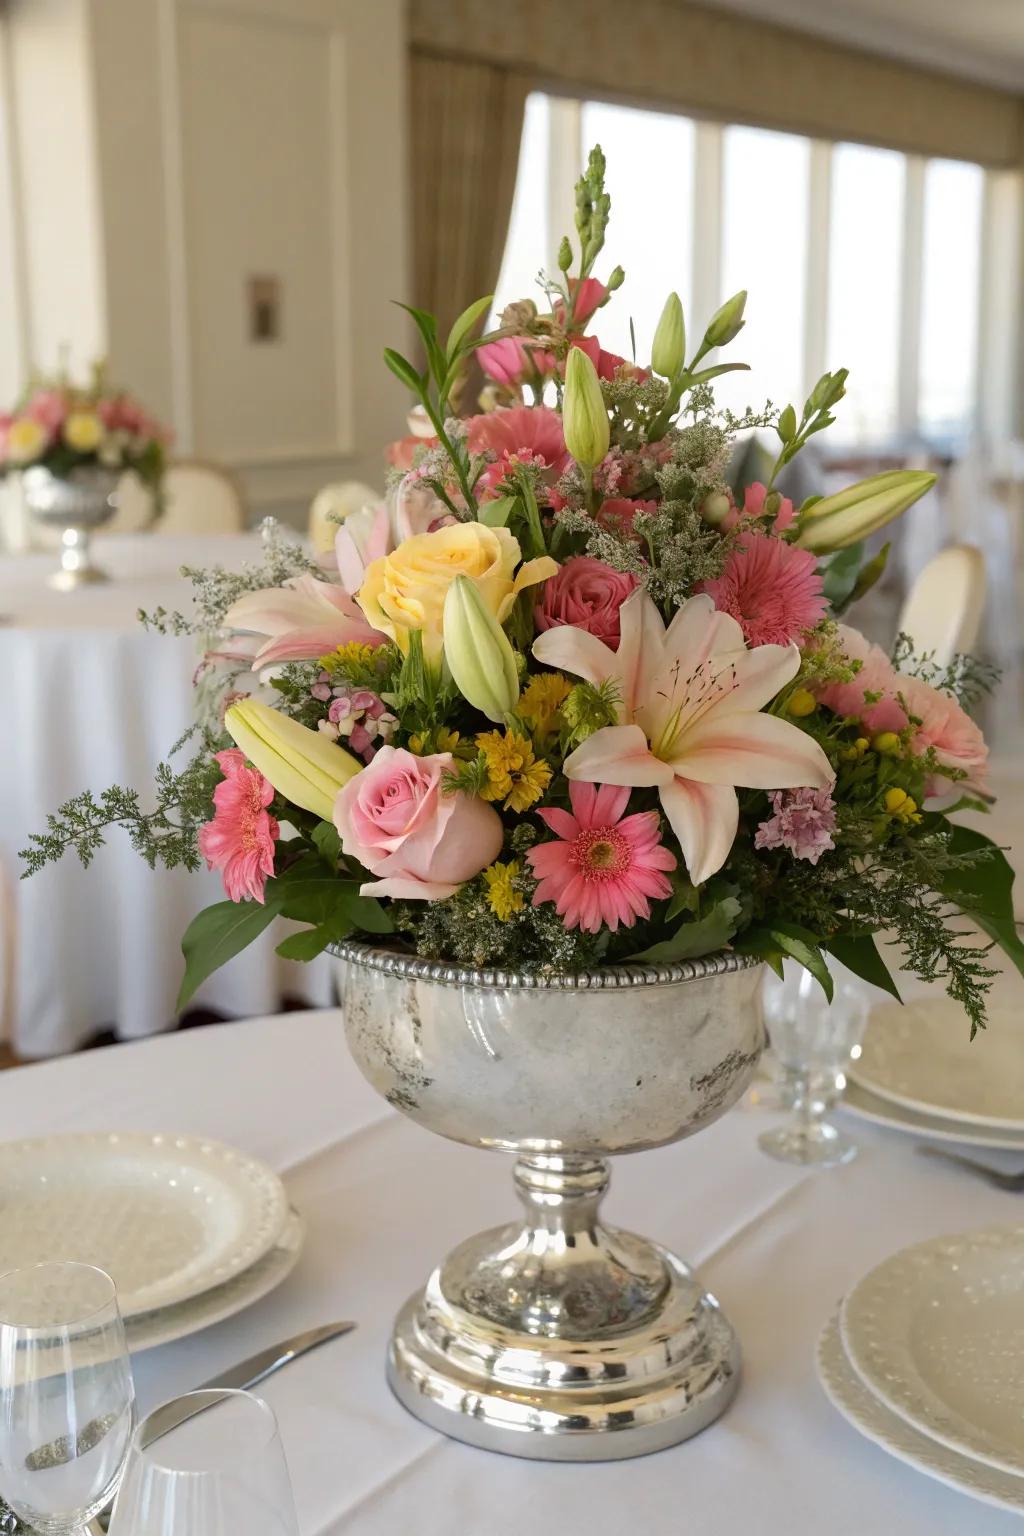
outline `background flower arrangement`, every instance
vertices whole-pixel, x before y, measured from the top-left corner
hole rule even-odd
[[[63,370],[52,377],[35,377],[10,413],[0,413],[0,474],[21,471],[37,465],[64,479],[80,466],[97,465],[115,471],[134,471],[145,484],[156,489],[162,478],[166,449],[171,437],[130,394],[109,384],[102,365],[95,365],[90,383],[76,386]]]
[[[945,984],[981,1024],[991,940],[1024,965],[1013,921],[1009,864],[987,838],[948,819],[956,805],[986,805],[986,746],[965,709],[988,679],[965,659],[943,672],[900,647],[892,660],[838,620],[881,574],[886,552],[864,564],[860,540],[908,508],[934,481],[928,474],[888,473],[797,508],[774,488],[777,474],[832,417],[844,393],[846,370],[824,375],[803,405],[733,414],[715,409],[712,380],[744,364],[708,360],[742,330],[745,293],[723,304],[691,351],[678,297],[668,297],[646,365],[608,353],[589,332],[625,276],[593,277],[610,210],[598,148],[576,190],[577,249],[563,239],[556,276],[540,278],[546,309],[528,300],[507,307],[496,333],[473,340],[490,299],[467,308],[443,342],[432,317],[413,308],[426,366],[388,350],[385,361],[416,397],[409,437],[392,447],[388,498],[340,525],[330,572],[278,542],[261,569],[195,572],[196,616],[152,614],[146,622],[204,637],[195,756],[182,771],[161,765],[153,811],[121,788],[68,802],[26,854],[30,872],[72,846],[87,863],[109,825],[120,822],[148,861],[221,868],[229,900],[206,910],[188,929],[182,998],[281,914],[304,925],[278,948],[304,960],[351,932],[389,936],[425,955],[516,969],[571,969],[631,959],[671,962],[731,946],[779,966],[784,955],[804,963],[830,992],[829,955],[895,993],[874,935],[895,933],[907,968]],[[773,428],[780,450],[768,484],[749,487],[738,506],[723,478],[732,438],[752,427]],[[460,420],[455,400],[474,349],[489,381],[478,414]],[[963,912],[984,939],[954,925]]]

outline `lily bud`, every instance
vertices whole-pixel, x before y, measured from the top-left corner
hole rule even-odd
[[[610,424],[596,369],[587,354],[580,347],[572,347],[568,354],[563,402],[563,433],[567,449],[578,464],[590,470],[604,459],[610,445]]]
[[[722,305],[709,322],[704,339],[708,349],[724,346],[733,340],[745,323],[743,317],[747,296],[746,290],[741,290]]]
[[[501,626],[483,601],[475,584],[464,575],[458,575],[451,584],[445,598],[443,617],[444,655],[454,682],[465,699],[494,722],[501,723],[517,704],[520,692],[518,674],[513,650]]]
[[[331,820],[338,791],[364,767],[355,757],[320,733],[306,727],[277,710],[250,699],[234,705],[225,713],[225,728],[240,749],[280,795],[293,804],[326,820]]]
[[[655,332],[652,349],[652,367],[654,372],[667,379],[673,378],[682,368],[685,355],[685,325],[681,302],[676,292],[671,292],[666,300]]]
[[[828,553],[848,547],[876,531],[904,512],[935,485],[936,474],[922,471],[891,471],[867,478],[834,495],[815,502],[801,516],[796,544],[815,553]]]

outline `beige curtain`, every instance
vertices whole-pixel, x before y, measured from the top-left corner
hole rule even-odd
[[[415,49],[411,55],[411,149],[413,184],[414,303],[437,316],[442,333],[468,304],[494,290],[500,269],[514,193],[525,100],[529,87],[526,76],[504,67],[434,55]],[[463,397],[476,397],[470,385]]]

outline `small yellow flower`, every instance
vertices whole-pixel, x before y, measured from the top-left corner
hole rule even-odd
[[[863,756],[869,748],[870,744],[869,740],[864,737],[858,737],[853,744],[855,752],[859,756]]]
[[[522,910],[524,906],[524,897],[522,892],[516,888],[514,883],[521,872],[521,867],[518,861],[513,860],[506,864],[495,862],[483,871],[483,878],[487,887],[487,901],[493,913],[502,921],[507,921],[512,914]]]
[[[104,427],[99,417],[94,411],[81,410],[70,413],[64,423],[63,434],[66,443],[74,450],[84,453],[93,452],[98,448],[104,437]]]
[[[907,825],[915,825],[920,824],[922,817],[918,810],[916,801],[902,789],[895,786],[886,791],[884,798],[885,810],[896,819]]]
[[[319,666],[330,674],[340,670],[357,670],[372,666],[375,653],[374,647],[363,643],[353,641],[341,645],[319,659]]]
[[[408,741],[408,750],[415,755],[424,756],[436,753],[454,752],[460,742],[460,732],[443,727],[437,727],[431,731],[413,734]]]
[[[872,744],[875,750],[884,755],[895,755],[899,748],[900,743],[898,735],[890,730],[881,733],[875,737]]]
[[[547,763],[537,760],[530,740],[513,730],[480,733],[476,738],[476,744],[484,756],[487,770],[487,782],[481,792],[483,799],[493,801],[502,800],[505,809],[522,812],[542,797],[552,777],[552,772]]]
[[[22,417],[12,422],[7,431],[6,452],[11,463],[18,465],[28,464],[41,454],[47,443],[47,432],[41,424],[31,417]]]
[[[898,787],[893,787],[885,792],[884,802],[886,810],[892,814],[898,814],[908,799],[906,791]]]
[[[574,685],[559,673],[546,673],[533,676],[521,694],[518,706],[518,713],[534,730],[538,735],[545,735],[551,727],[555,717]]]
[[[817,701],[812,693],[807,688],[798,688],[790,697],[786,706],[788,714],[795,718],[804,718],[813,713],[817,706]]]

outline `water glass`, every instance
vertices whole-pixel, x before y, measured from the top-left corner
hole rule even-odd
[[[0,1494],[17,1516],[41,1536],[69,1536],[82,1531],[112,1500],[123,1472],[134,1421],[134,1390],[130,1361],[114,1283],[102,1270],[78,1263],[45,1263],[0,1275]]]
[[[782,979],[769,970],[763,987],[764,1022],[776,1058],[780,1100],[793,1110],[793,1117],[782,1126],[761,1135],[758,1146],[769,1155],[781,1161],[826,1167],[847,1162],[856,1155],[856,1144],[825,1117],[845,1086],[845,1073],[862,1040],[870,1006],[869,990],[852,973],[837,965],[832,965],[834,989],[831,1005],[818,981],[802,966],[786,960]]]
[[[140,1422],[133,1438],[128,1463],[110,1526],[109,1536],[299,1536],[288,1470],[275,1417],[265,1401],[241,1391],[203,1390],[167,1402]]]

